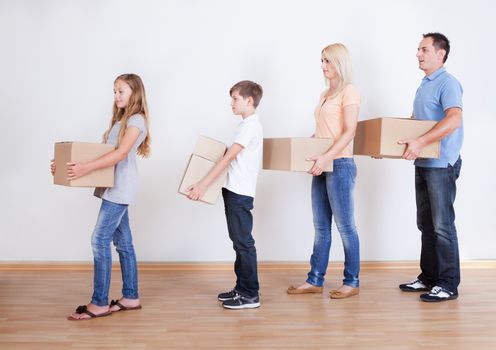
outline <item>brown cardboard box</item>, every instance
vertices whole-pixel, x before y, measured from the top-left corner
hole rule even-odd
[[[199,136],[192,155],[191,156],[180,184],[178,192],[185,195],[189,194],[186,189],[200,180],[207,175],[217,162],[222,159],[228,147],[223,143],[204,136]],[[214,183],[212,183],[209,187],[200,200],[210,204],[215,204],[218,198],[227,175],[227,169]]]
[[[331,146],[333,142],[330,138],[315,138],[294,137],[290,138],[268,138],[264,139],[263,154],[263,169],[272,170],[299,171],[309,171],[315,162],[305,160],[309,157],[319,155],[325,153]],[[332,161],[329,167],[324,171],[328,172],[332,171]]]
[[[361,155],[377,157],[394,158],[401,158],[407,146],[398,144],[398,141],[417,137],[423,135],[435,126],[437,121],[418,120],[407,118],[377,118],[358,122],[354,142],[354,155]],[[439,158],[440,154],[440,142],[435,142],[425,147],[421,152],[420,157],[425,158]]]
[[[114,166],[109,167],[97,170],[75,180],[67,180],[67,162],[82,162],[94,160],[107,153],[115,149],[113,145],[109,144],[105,144],[81,142],[59,142],[55,143],[54,152],[56,171],[54,175],[54,184],[75,187],[112,187],[114,183]]]

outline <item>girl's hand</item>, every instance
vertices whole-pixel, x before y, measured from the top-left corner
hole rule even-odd
[[[332,160],[327,157],[324,155],[318,155],[320,156],[316,156],[307,158],[307,161],[315,161],[314,165],[313,166],[308,172],[308,173],[314,175],[312,176],[317,176],[321,175],[325,168],[326,169],[329,165]]]
[[[88,167],[87,163],[79,163],[69,162],[71,163],[67,163],[67,179],[70,180],[74,180],[83,176],[89,173],[92,170]]]
[[[51,159],[50,164],[50,169],[52,176],[54,176],[56,169],[55,163],[54,159]]]
[[[207,189],[208,188],[200,183],[196,183],[196,184],[190,186],[185,190],[190,193],[189,194],[187,197],[191,200],[192,200],[196,201],[200,199],[206,191]]]

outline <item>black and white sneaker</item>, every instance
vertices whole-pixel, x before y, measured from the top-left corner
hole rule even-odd
[[[418,279],[417,279],[409,283],[401,284],[400,283],[399,287],[402,291],[411,292],[415,292],[428,291],[430,290],[428,286]]]
[[[439,286],[434,286],[429,293],[423,294],[420,295],[420,299],[425,302],[439,302],[448,300],[452,300],[458,298],[458,293],[455,293],[448,290],[444,288]]]
[[[224,301],[230,300],[234,298],[237,294],[235,290],[235,289],[230,290],[232,291],[225,292],[218,294],[218,300],[223,302]]]
[[[246,297],[236,292],[235,293],[235,297],[229,300],[227,300],[223,302],[223,306],[224,308],[233,309],[245,309],[258,308],[260,305],[259,296],[251,297],[253,298]]]

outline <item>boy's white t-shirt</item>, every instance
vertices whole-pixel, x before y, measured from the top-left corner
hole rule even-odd
[[[263,152],[263,129],[257,114],[253,114],[242,121],[237,127],[233,143],[237,143],[245,147],[230,164],[228,170],[227,178],[224,187],[229,190],[235,193],[255,198],[257,178],[261,167]]]

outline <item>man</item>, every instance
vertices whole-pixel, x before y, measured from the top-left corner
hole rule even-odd
[[[437,33],[424,34],[416,55],[420,68],[425,74],[414,100],[413,118],[417,119],[438,121],[435,127],[425,134],[417,138],[398,142],[407,146],[402,158],[415,161],[415,180],[417,215],[417,225],[422,235],[422,244],[420,262],[421,273],[413,282],[399,285],[400,290],[408,292],[430,291],[420,295],[420,300],[428,302],[437,302],[455,299],[458,297],[458,286],[460,282],[460,269],[457,233],[454,221],[455,217],[454,204],[456,193],[456,181],[460,173],[461,165],[460,151],[463,139],[462,106],[463,90],[461,84],[443,68],[450,51],[449,41],[443,34]],[[440,159],[419,159],[419,155],[423,147],[441,139]]]

